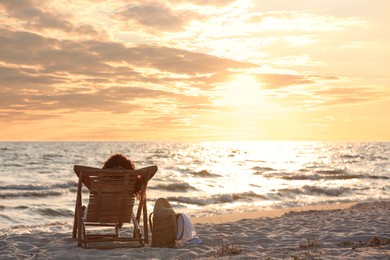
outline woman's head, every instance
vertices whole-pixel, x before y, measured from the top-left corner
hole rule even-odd
[[[120,167],[130,170],[135,170],[135,166],[133,162],[125,157],[124,155],[120,154],[115,154],[110,157],[110,158],[106,160],[103,166],[103,169],[110,169]],[[141,180],[137,180],[135,194],[138,199],[142,198],[141,197],[141,192],[144,185]]]
[[[106,160],[103,166],[103,169],[107,169],[119,167],[125,168],[123,169],[135,170],[135,166],[133,162],[125,157],[124,155],[120,154],[115,154],[110,157],[110,158]]]

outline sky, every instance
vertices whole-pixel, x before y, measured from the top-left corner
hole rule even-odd
[[[389,17],[390,1],[386,0],[282,0],[171,0],[167,1],[97,0],[0,0],[0,141],[51,141],[55,140],[148,141],[239,141],[262,140],[354,141],[390,141],[390,42]]]

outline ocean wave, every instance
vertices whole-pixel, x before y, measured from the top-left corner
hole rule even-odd
[[[285,180],[317,180],[323,178],[320,175],[316,174],[312,175],[308,175],[298,174],[299,175],[294,175],[282,176],[281,178]]]
[[[252,173],[257,175],[259,174],[263,174],[265,172],[275,171],[276,169],[270,167],[266,167],[256,166],[251,168],[253,169],[252,170],[256,171],[256,172]]]
[[[12,218],[6,215],[2,214],[0,214],[0,218],[2,218],[9,221],[12,221]]]
[[[257,194],[253,192],[242,192],[244,193],[222,194],[213,195],[210,197],[202,197],[198,198],[181,196],[175,197],[168,197],[167,200],[169,201],[173,201],[181,203],[197,205],[206,206],[204,205],[219,204],[230,203],[239,200],[252,201],[255,199],[265,199],[265,196]]]
[[[22,205],[14,207],[16,209],[22,210],[30,208],[27,206]]]
[[[240,150],[233,150],[229,152],[231,153],[227,156],[230,157],[234,157],[238,154],[240,154]]]
[[[29,185],[22,184],[0,185],[0,190],[29,190],[33,191],[42,190],[60,189],[67,188],[72,188],[77,187],[77,182],[73,181],[69,181],[67,182],[59,183],[47,185],[39,185],[27,184]]]
[[[62,158],[63,156],[62,154],[58,154],[54,153],[55,154],[44,154],[42,158],[45,160],[49,160],[53,158]]]
[[[233,200],[247,200],[252,201],[253,199],[251,198],[260,199],[265,199],[265,197],[266,196],[262,195],[252,192],[244,192],[242,193],[233,193]]]
[[[160,190],[165,190],[173,192],[185,192],[191,190],[197,190],[197,189],[187,183],[172,183],[170,184],[160,184],[153,186],[149,187],[149,189]]]
[[[149,155],[146,159],[149,161],[153,161],[152,162],[156,159],[166,159],[167,157],[167,155],[165,154],[154,154],[150,156]]]
[[[3,164],[3,167],[23,167],[26,165],[15,163],[7,163]]]
[[[0,193],[0,198],[4,199],[8,198],[27,197],[34,197],[36,198],[41,197],[60,196],[64,193],[60,192],[54,191],[38,191],[40,192],[33,191],[30,191],[26,192],[14,192],[4,193]]]
[[[73,181],[69,181],[67,182],[54,184],[49,188],[72,188],[77,187],[78,183],[79,182]]]
[[[306,174],[297,174],[299,175],[294,175],[282,176],[281,178],[285,180],[321,180],[319,179],[328,180],[339,180],[358,179],[390,179],[390,178],[385,176],[371,175],[352,174],[338,175],[324,175],[314,174],[310,175]]]
[[[390,179],[390,177],[384,176],[370,175],[365,175],[364,178],[373,179]]]
[[[207,178],[212,177],[221,177],[221,175],[215,174],[213,174],[206,170],[202,170],[197,172],[196,171],[192,171],[189,173],[197,177]]]
[[[56,217],[69,217],[74,216],[74,212],[70,210],[64,209],[58,209],[44,208],[41,208],[34,210],[41,215],[45,216]]]
[[[384,185],[386,186],[382,186],[381,189],[384,190],[389,190],[390,192],[390,185]]]
[[[287,196],[291,194],[300,195],[321,195],[334,196],[336,197],[348,192],[352,191],[351,190],[350,188],[344,188],[340,187],[336,188],[330,188],[306,185],[301,188],[293,188],[283,189],[279,190],[279,194],[283,196]]]
[[[317,174],[309,175],[305,175],[299,174],[301,175],[297,175],[283,176],[282,179],[289,180],[317,180],[321,179],[328,180],[338,180],[357,179],[363,178],[366,176],[353,174],[351,175],[321,175]]]
[[[319,174],[325,174],[323,175],[327,174],[329,175],[330,174],[346,174],[348,173],[346,169],[332,169],[328,170],[322,170],[314,171]]]
[[[364,160],[365,158],[365,157],[361,155],[357,155],[343,154],[345,155],[341,155],[340,158],[347,159],[355,159]]]
[[[371,161],[386,161],[390,158],[383,156],[370,156],[369,159]]]
[[[4,231],[8,232],[12,232],[12,234],[18,234],[35,233],[46,232],[50,229],[50,232],[64,232],[64,230],[68,230],[72,227],[70,223],[69,224],[69,220],[53,220],[50,218],[48,218],[48,222],[39,221],[39,223],[31,223],[29,222],[25,224],[16,224],[14,219],[10,219],[12,220],[12,225],[10,225],[8,229],[4,229]]]

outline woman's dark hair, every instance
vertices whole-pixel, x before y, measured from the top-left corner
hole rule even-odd
[[[103,166],[103,169],[111,169],[119,167],[121,167],[128,170],[135,170],[135,166],[133,162],[125,157],[124,155],[120,154],[115,154],[110,157],[110,158],[106,160]],[[141,197],[141,192],[143,187],[143,183],[141,179],[139,179],[136,184],[136,189],[135,193],[137,198],[140,199]]]
[[[109,169],[118,167],[122,167],[122,168],[131,170],[135,170],[135,166],[133,162],[125,157],[124,155],[120,154],[114,154],[107,160],[105,162],[103,166],[103,169]]]

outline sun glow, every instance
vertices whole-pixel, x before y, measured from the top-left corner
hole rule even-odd
[[[246,112],[264,106],[266,102],[264,92],[261,88],[261,84],[254,78],[248,75],[239,75],[232,81],[223,87],[222,94],[221,98],[217,102],[218,105],[225,106],[237,111]]]
[[[213,123],[224,129],[223,135],[226,140],[254,140],[260,138],[264,135],[264,119],[270,116],[269,113],[271,113],[270,108],[272,105],[267,98],[268,92],[262,88],[262,84],[250,75],[245,74],[238,76],[232,81],[224,85],[218,90],[221,94],[218,99],[215,100],[215,104],[220,107],[217,117]]]

